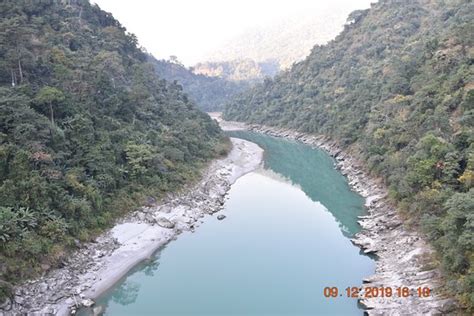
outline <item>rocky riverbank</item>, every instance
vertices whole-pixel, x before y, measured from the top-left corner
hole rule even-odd
[[[89,307],[94,315],[103,312],[99,307],[94,307],[94,300],[118,281],[134,266],[153,255],[156,251],[178,236],[182,231],[193,230],[200,224],[204,216],[220,211],[223,207],[226,194],[237,178],[257,168],[261,164],[263,150],[255,144],[244,140],[231,138],[233,148],[227,157],[215,161],[206,169],[200,182],[178,194],[170,194],[158,203],[151,199],[149,204],[131,213],[120,221],[109,231],[97,238],[95,242],[79,245],[80,249],[73,254],[62,268],[53,270],[37,280],[30,281],[15,289],[14,302],[3,308],[10,309],[0,315],[16,315],[21,314],[36,315],[64,315],[73,314],[80,308]]]
[[[300,141],[311,146],[318,147],[328,152],[335,160],[335,167],[346,177],[351,188],[365,198],[368,214],[360,217],[359,223],[363,229],[351,241],[362,249],[363,253],[377,255],[375,274],[363,280],[361,287],[391,287],[395,293],[389,298],[378,297],[370,298],[360,297],[359,302],[365,307],[367,315],[444,315],[455,312],[456,306],[453,300],[444,296],[440,293],[441,281],[441,275],[439,270],[428,266],[433,251],[419,232],[406,227],[397,212],[388,199],[387,190],[381,181],[368,176],[360,162],[349,154],[341,150],[337,143],[326,137],[306,134],[287,129],[223,121],[217,113],[210,115],[216,119],[224,130],[247,130]],[[410,297],[397,297],[395,289],[400,287],[407,287],[412,290]],[[415,290],[419,287],[427,287],[431,289],[431,296],[419,298]]]

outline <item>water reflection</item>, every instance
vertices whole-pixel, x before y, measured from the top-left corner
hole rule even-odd
[[[123,280],[120,285],[115,288],[111,297],[114,303],[118,303],[122,305],[128,305],[134,303],[138,297],[141,286],[139,282],[134,281],[128,278]],[[160,263],[160,251],[153,258],[153,259],[142,264],[133,269],[132,273],[142,273],[148,277],[153,277],[158,270]],[[166,247],[162,247],[161,252],[162,250]]]
[[[358,216],[363,214],[363,198],[356,193],[351,191],[345,178],[338,171],[333,168],[334,160],[326,153],[323,150],[311,148],[310,146],[298,142],[247,131],[232,131],[228,132],[229,136],[245,139],[256,143],[265,150],[264,168],[273,170],[299,187],[311,200],[321,202],[334,217],[337,221],[343,234],[347,237],[351,237],[360,230],[360,226],[357,224]]]
[[[146,276],[154,276],[160,264],[158,260],[159,260],[159,255],[157,254],[154,260],[153,260],[144,267],[143,271]]]
[[[137,282],[129,281],[125,281],[117,288],[116,289],[112,295],[112,300],[116,303],[118,303],[122,305],[128,305],[135,302],[138,296],[138,295],[140,288],[140,284]]]
[[[106,315],[315,315],[362,315],[354,299],[343,297],[331,300],[324,297],[323,290],[325,286],[336,286],[340,288],[359,284],[362,278],[372,272],[372,261],[361,254],[341,232],[339,226],[330,212],[319,202],[312,201],[301,189],[290,184],[284,177],[269,170],[259,170],[240,178],[231,189],[223,212],[228,216],[224,221],[218,221],[215,217],[207,219],[195,233],[185,232],[177,240],[161,251],[161,258],[153,261],[131,273],[115,292],[111,292],[97,301],[97,306],[106,306]]]

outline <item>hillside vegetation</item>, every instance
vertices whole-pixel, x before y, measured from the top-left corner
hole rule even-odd
[[[228,144],[217,124],[205,114],[197,110],[179,85],[160,79],[144,53],[137,48],[137,40],[109,14],[85,0],[67,1],[0,1],[0,297],[8,292],[8,284],[36,275],[61,262],[67,251],[82,241],[86,241],[112,222],[115,217],[145,202],[160,198],[166,192],[178,189],[198,176],[200,167],[213,157],[226,152]]]
[[[462,303],[472,310],[474,305],[474,95],[473,61],[474,6],[471,0],[437,1],[433,0],[397,1],[383,0],[366,10],[351,13],[344,31],[326,46],[314,46],[310,56],[273,80],[267,80],[247,93],[242,94],[227,106],[224,114],[227,119],[288,127],[304,132],[328,135],[366,162],[370,172],[384,179],[389,188],[390,195],[410,224],[423,231],[438,251],[438,263],[445,272],[447,289],[455,293]]]
[[[183,90],[196,104],[202,110],[208,112],[215,111],[219,111],[223,109],[225,104],[233,97],[251,87],[251,83],[245,80],[239,81],[233,81],[223,76],[217,75],[211,76],[205,73],[194,73],[193,69],[189,69],[184,66],[175,58],[172,60],[156,60],[153,56],[149,56],[149,60],[154,66],[158,76],[172,82],[176,81],[176,83],[182,86]]]

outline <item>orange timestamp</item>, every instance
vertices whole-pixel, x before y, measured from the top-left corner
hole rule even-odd
[[[384,287],[382,286],[378,287],[374,286],[358,287],[354,286],[352,287],[348,287],[342,290],[337,287],[325,287],[323,291],[324,297],[329,298],[347,297],[352,298],[389,298],[393,297],[402,298],[415,297],[426,298],[431,296],[431,289],[428,287],[424,287],[410,288],[405,286],[395,287]]]

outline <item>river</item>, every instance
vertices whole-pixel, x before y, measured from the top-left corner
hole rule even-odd
[[[358,231],[357,216],[364,215],[363,198],[351,191],[345,178],[333,168],[333,160],[324,152],[300,143],[245,131],[232,132],[231,136],[242,138],[255,142],[265,150],[263,167],[240,178],[231,188],[222,214],[228,216],[220,222],[214,216],[205,218],[203,223],[194,233],[186,232],[159,252],[151,261],[143,264],[132,271],[118,284],[98,300],[97,305],[102,306],[106,315],[333,315],[362,315],[363,311],[357,305],[356,299],[345,297],[345,293],[335,298],[326,298],[323,293],[325,287],[340,287],[359,286],[363,278],[372,274],[374,269],[374,260],[361,254],[358,248],[352,245],[349,238]]]

